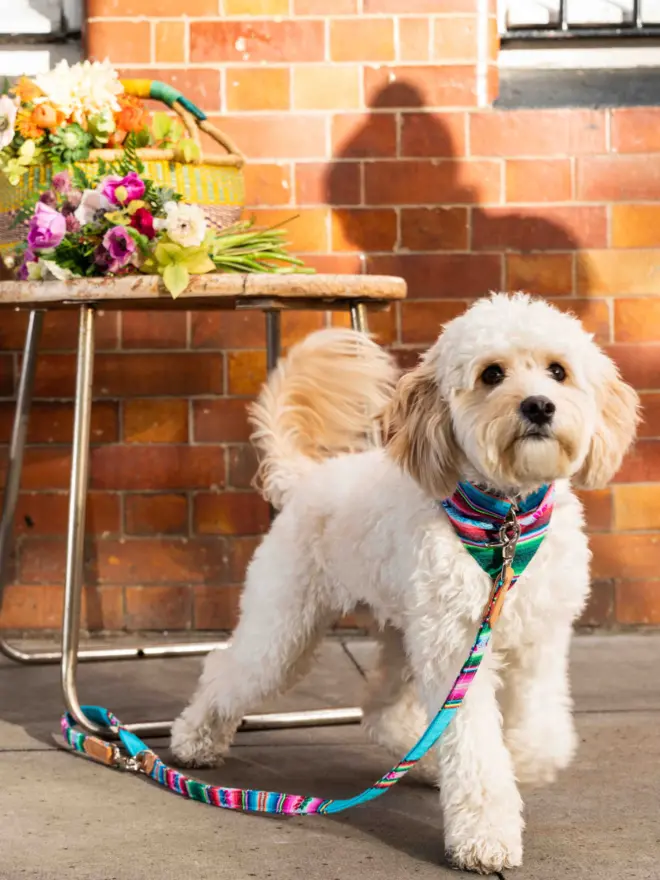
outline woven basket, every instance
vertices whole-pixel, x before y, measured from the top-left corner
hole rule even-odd
[[[137,151],[145,167],[145,176],[163,185],[172,187],[186,202],[199,205],[212,225],[221,228],[239,220],[244,203],[243,156],[231,140],[208,121],[206,114],[175,89],[161,82],[146,80],[122,80],[126,94],[146,99],[160,100],[175,111],[182,120],[189,136],[200,148],[200,158],[187,163],[176,156],[174,150],[146,148]],[[13,186],[4,174],[0,174],[0,253],[12,247],[25,237],[25,230],[12,226],[16,213],[35,190],[41,190],[49,186],[52,175],[52,165],[30,166],[17,186]],[[91,150],[89,158],[76,164],[90,176],[97,172],[99,159],[110,162],[122,159],[122,148]],[[201,152],[200,131],[205,132],[226,151],[224,155],[203,156]]]

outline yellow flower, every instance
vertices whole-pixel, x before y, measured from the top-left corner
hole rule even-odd
[[[30,139],[39,139],[44,135],[44,130],[37,125],[32,120],[32,112],[22,107],[18,112],[16,119],[16,128],[23,137]]]
[[[22,76],[11,91],[14,93],[21,103],[29,103],[43,94],[42,90],[31,80],[24,76]]]
[[[12,186],[17,186],[27,169],[25,165],[20,164],[19,159],[11,159],[4,165],[3,170]]]

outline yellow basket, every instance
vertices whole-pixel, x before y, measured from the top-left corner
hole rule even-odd
[[[137,152],[145,167],[145,176],[178,192],[186,202],[199,205],[212,225],[220,228],[239,220],[245,199],[243,173],[244,157],[232,140],[210,123],[204,113],[175,89],[161,82],[146,80],[122,80],[126,94],[146,99],[161,100],[181,117],[189,136],[200,149],[200,158],[187,163],[171,149],[142,148]],[[18,185],[13,186],[4,174],[0,173],[0,252],[13,247],[24,237],[24,231],[13,226],[14,217],[33,192],[49,187],[52,176],[52,165],[30,166]],[[123,149],[93,149],[87,160],[76,163],[88,176],[97,173],[99,160],[110,162],[121,159]],[[224,155],[201,155],[200,131],[205,132],[226,151]]]

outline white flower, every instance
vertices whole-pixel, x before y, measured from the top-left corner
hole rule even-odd
[[[197,247],[202,244],[207,230],[207,223],[202,209],[195,205],[172,202],[168,202],[164,206],[167,215],[166,219],[154,221],[157,229],[164,229],[171,241],[184,247]]]
[[[80,204],[74,213],[75,219],[83,226],[96,220],[99,214],[103,214],[114,209],[112,203],[98,190],[84,190]]]
[[[91,63],[87,61],[70,66],[64,59],[50,71],[35,77],[35,82],[44,94],[35,99],[35,104],[49,102],[80,124],[85,120],[87,116],[120,109],[117,98],[124,90],[116,71],[108,61]]]
[[[0,149],[9,145],[13,139],[15,131],[15,122],[17,111],[17,107],[14,101],[7,95],[0,96]]]
[[[43,267],[41,280],[67,280],[76,276],[71,270],[61,267],[53,261],[40,259],[40,265]]]

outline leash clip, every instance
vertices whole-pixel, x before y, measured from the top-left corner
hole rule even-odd
[[[521,529],[513,506],[511,506],[499,531],[500,545],[502,549],[502,566],[499,574],[493,582],[493,587],[487,608],[488,619],[491,626],[495,625],[500,616],[504,601],[514,576],[513,563],[517,546],[521,533]]]
[[[117,749],[117,762],[115,766],[120,770],[125,771],[139,773],[143,771],[142,762],[137,757],[129,756],[125,756]]]
[[[521,533],[520,525],[513,506],[511,506],[499,531],[499,535],[503,558],[503,566],[510,565],[513,561],[516,549]]]

